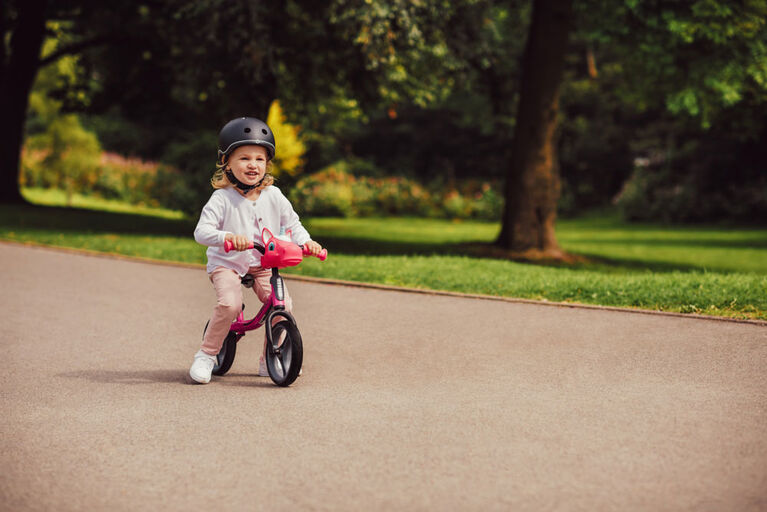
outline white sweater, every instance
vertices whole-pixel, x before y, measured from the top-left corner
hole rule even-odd
[[[259,245],[263,245],[261,232],[265,228],[278,236],[290,230],[292,234],[292,241],[300,245],[310,240],[310,235],[301,223],[291,204],[278,188],[272,185],[262,190],[256,202],[246,198],[232,187],[215,190],[203,209],[193,236],[197,242],[207,246],[207,269],[208,273],[221,266],[235,270],[241,276],[245,274],[249,267],[260,265],[261,254],[254,250],[225,252],[223,248],[226,234],[245,235]]]

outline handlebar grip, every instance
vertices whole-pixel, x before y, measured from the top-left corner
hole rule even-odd
[[[227,253],[234,249],[234,244],[230,241],[226,240],[224,244],[224,249],[226,253]],[[252,242],[245,248],[248,249],[252,249],[254,248],[254,244]]]
[[[226,253],[234,250],[234,244],[230,241],[226,240],[223,247]],[[325,261],[327,257],[327,249],[323,248],[319,255],[315,256],[322,261]],[[307,256],[313,254],[305,246],[301,246],[302,248],[303,255]],[[254,249],[254,242],[250,242],[246,248],[246,249]],[[260,251],[263,252],[263,250]]]
[[[327,249],[323,248],[320,253],[320,254],[316,256],[321,261],[325,261],[327,257]],[[302,246],[302,250],[304,255],[312,255],[311,251],[310,251],[304,246]]]

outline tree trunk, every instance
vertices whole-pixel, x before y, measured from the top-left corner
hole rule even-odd
[[[496,244],[518,257],[536,259],[560,258],[564,256],[557,243],[554,230],[560,187],[557,165],[556,142],[559,90],[562,81],[565,55],[572,13],[572,0],[534,0],[531,24],[521,67],[522,74],[516,125],[512,141],[510,166],[506,182],[505,203],[501,232]]]
[[[27,0],[18,4],[18,15],[10,42],[10,54],[7,62],[0,63],[3,67],[0,77],[0,110],[3,114],[0,124],[0,181],[0,203],[25,203],[19,188],[19,172],[20,156],[27,110],[29,94],[39,66],[40,52],[45,30],[45,16],[46,0]]]

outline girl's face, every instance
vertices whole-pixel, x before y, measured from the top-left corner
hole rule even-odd
[[[260,181],[264,176],[266,172],[268,152],[264,147],[255,145],[248,145],[238,147],[233,151],[228,160],[228,164],[235,177],[242,182],[248,185],[254,185]]]

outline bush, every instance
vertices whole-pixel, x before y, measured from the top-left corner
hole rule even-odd
[[[496,188],[487,183],[467,183],[464,193],[454,189],[445,192],[441,186],[435,184],[430,191],[417,182],[399,177],[376,178],[368,175],[356,176],[351,170],[355,163],[338,162],[316,173],[302,177],[288,194],[296,209],[303,214],[313,216],[421,216],[496,220],[500,218],[503,201]],[[371,172],[370,168],[365,168],[365,172]]]
[[[178,171],[178,179],[169,184],[167,201],[164,205],[170,207],[170,204],[193,217],[197,216],[213,191],[210,185],[210,179],[215,171],[216,151],[217,146],[216,133],[206,131],[198,133],[187,134],[184,138],[170,142],[161,160]],[[169,180],[173,176],[166,176]]]
[[[27,187],[58,188],[83,194],[124,201],[132,204],[164,207],[179,209],[190,201],[185,184],[177,170],[164,165],[135,158],[127,158],[114,153],[104,153],[88,156],[95,157],[95,161],[89,161],[84,164],[82,159],[73,159],[72,152],[68,151],[58,160],[53,159],[54,152],[50,150],[29,149],[26,146],[22,153],[22,166],[21,185]],[[68,167],[80,165],[75,173]]]
[[[45,132],[30,137],[27,142],[27,151],[23,152],[23,156],[27,157],[26,162],[22,163],[22,169],[25,175],[22,183],[45,188],[55,187],[65,190],[70,198],[73,192],[91,188],[96,180],[101,152],[101,148],[95,135],[83,129],[76,115],[71,114],[57,117],[48,123]]]
[[[693,223],[700,222],[713,222],[725,220],[749,223],[767,218],[767,177],[756,178],[744,183],[726,183],[723,179],[720,188],[709,188],[693,174],[679,174],[670,169],[655,169],[651,167],[637,167],[616,200],[624,218],[629,221],[652,221]]]
[[[360,187],[356,180],[347,170],[347,165],[342,162],[331,166],[315,174],[302,178],[291,191],[289,195],[295,207],[303,214],[315,216],[333,216],[348,217],[361,214],[353,204],[354,193],[360,193]]]
[[[495,221],[500,219],[503,212],[504,202],[501,185],[497,183],[495,184],[483,183],[480,191],[475,197],[473,204],[473,217],[478,219]]]

